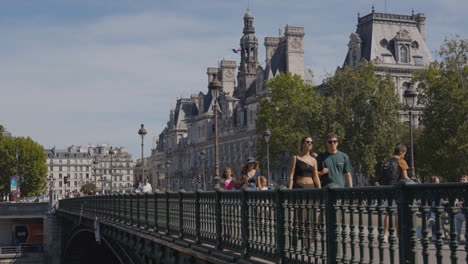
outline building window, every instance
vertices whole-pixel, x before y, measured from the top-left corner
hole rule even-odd
[[[74,181],[74,186],[77,187],[77,181]]]
[[[386,54],[382,56],[383,58],[383,62],[387,64],[389,64],[393,63],[392,57],[393,56],[389,55]]]
[[[413,57],[415,64],[416,65],[423,65],[423,58],[421,57]]]
[[[88,180],[89,177],[89,173],[86,173],[86,177]]]
[[[403,46],[401,46],[400,49],[400,62],[403,63],[408,63],[408,51],[407,47]]]
[[[62,174],[60,172],[59,176],[59,179],[62,179]]]
[[[59,171],[62,171],[62,166],[59,166]]]
[[[59,187],[62,187],[62,181],[59,181]]]
[[[59,160],[59,164],[62,164],[62,160]]]

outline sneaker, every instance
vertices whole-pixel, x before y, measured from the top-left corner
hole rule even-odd
[[[429,218],[427,221],[427,226],[428,228],[433,227],[431,226],[435,224],[435,219],[433,218]]]
[[[388,236],[384,236],[383,238],[383,242],[386,243],[388,243]]]

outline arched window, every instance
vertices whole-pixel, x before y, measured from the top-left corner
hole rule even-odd
[[[408,63],[408,52],[407,47],[403,46],[401,46],[400,49],[400,61],[403,63]]]

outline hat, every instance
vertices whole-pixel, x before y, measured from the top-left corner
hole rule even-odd
[[[253,163],[256,165],[255,168],[256,169],[258,168],[259,164],[259,162],[254,159],[255,158],[249,157],[246,161],[246,162],[243,166],[243,168],[248,166],[248,164]]]

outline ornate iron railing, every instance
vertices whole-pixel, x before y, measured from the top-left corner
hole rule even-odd
[[[455,183],[439,184],[411,184],[400,183],[394,186],[373,187],[308,189],[257,191],[230,191],[220,190],[209,192],[170,192],[150,194],[136,194],[93,196],[61,200],[59,210],[86,214],[122,224],[140,228],[145,231],[162,233],[182,239],[188,239],[200,244],[210,244],[217,250],[225,249],[240,253],[241,258],[256,257],[280,263],[428,263],[430,259],[437,263],[454,263],[468,261],[468,244],[459,244],[459,238],[468,238],[468,231],[465,227],[463,234],[459,234],[468,219],[468,207],[460,206],[464,200],[468,201],[468,184]],[[431,210],[435,216],[434,240],[431,239],[431,228],[426,223]],[[388,216],[388,242],[384,235],[384,223]],[[462,226],[457,226],[461,220],[465,220]]]

